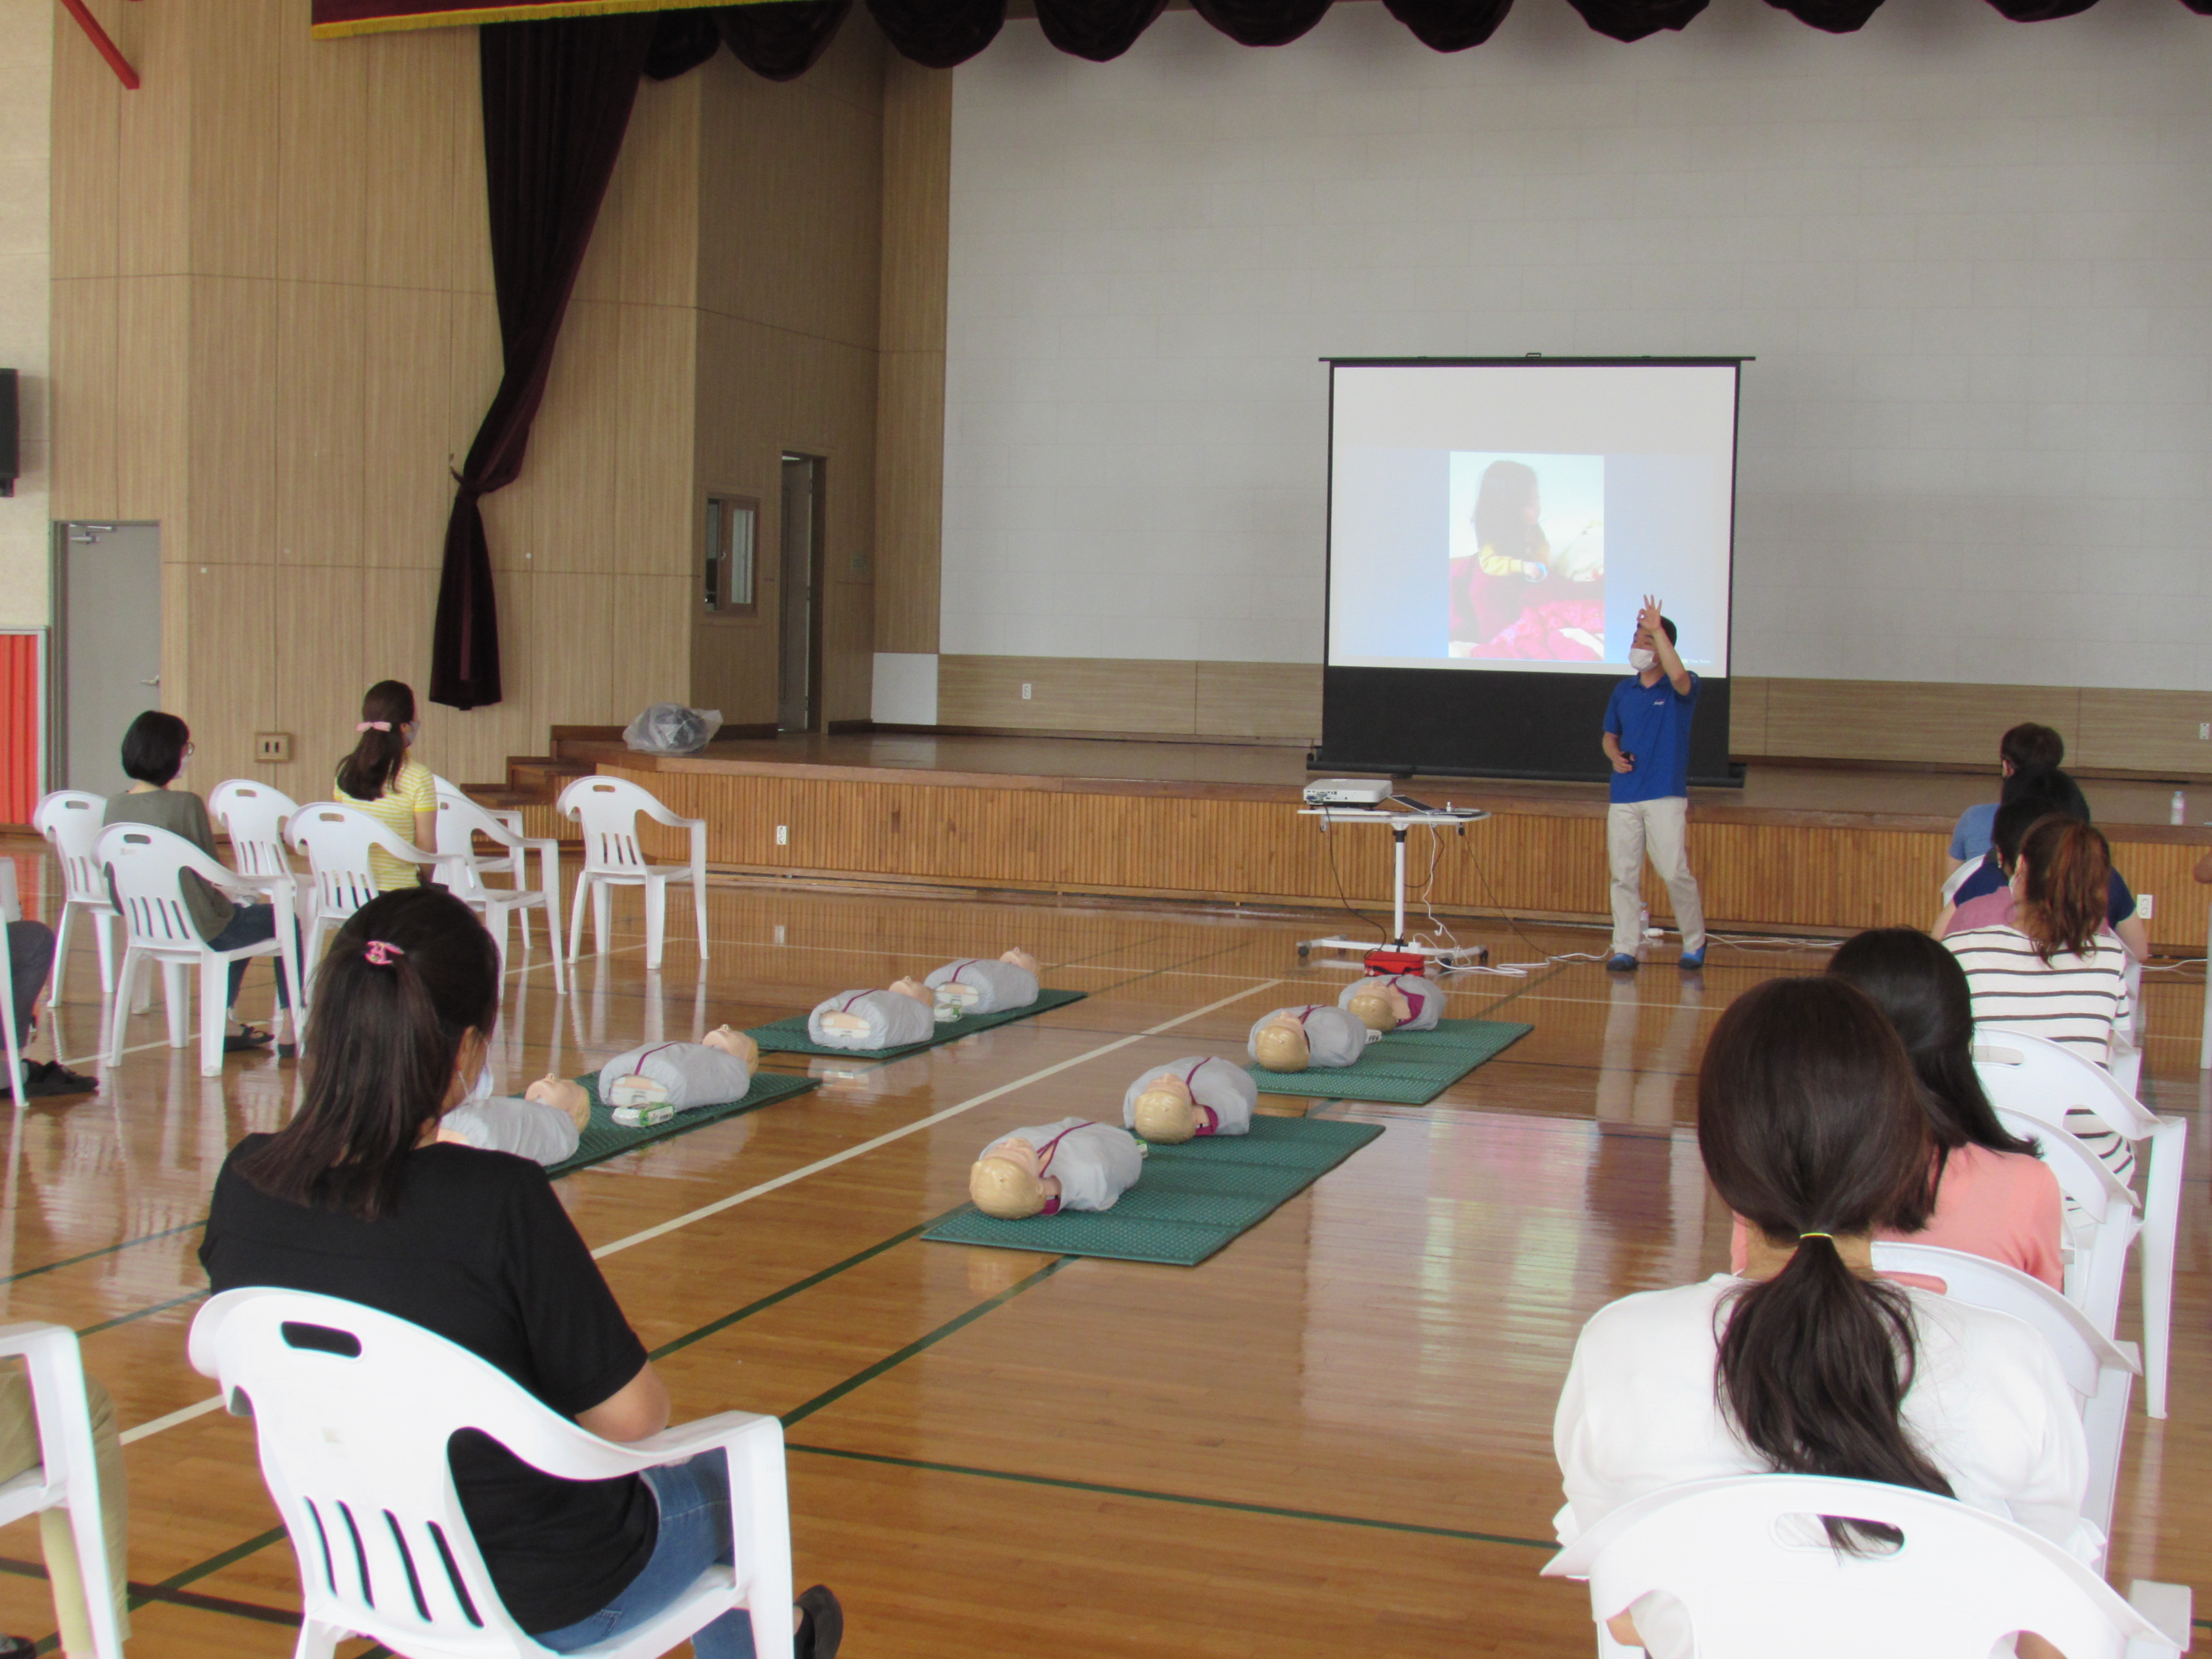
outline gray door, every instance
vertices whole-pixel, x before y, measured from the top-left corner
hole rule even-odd
[[[118,761],[121,738],[131,721],[144,709],[161,707],[161,572],[158,524],[70,524],[63,525],[55,604],[62,660],[58,665],[65,787],[108,794],[118,792],[127,785]]]
[[[822,567],[821,461],[816,458],[786,453],[782,458],[780,547],[781,605],[778,726],[784,732],[812,730],[818,698],[820,641],[819,596]]]

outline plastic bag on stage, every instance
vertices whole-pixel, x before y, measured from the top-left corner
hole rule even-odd
[[[624,730],[624,742],[630,750],[653,754],[679,755],[696,752],[708,743],[722,724],[720,710],[699,710],[672,703],[658,703],[647,707]]]

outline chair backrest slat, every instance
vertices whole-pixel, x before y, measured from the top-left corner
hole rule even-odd
[[[63,870],[65,899],[105,906],[109,902],[106,881],[96,855],[106,806],[106,799],[88,791],[55,791],[42,798],[33,812],[34,825],[52,848]]]

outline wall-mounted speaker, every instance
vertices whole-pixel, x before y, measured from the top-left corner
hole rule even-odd
[[[12,368],[0,369],[0,496],[12,496],[20,471],[18,372]]]

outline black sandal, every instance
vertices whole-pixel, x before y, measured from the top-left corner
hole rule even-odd
[[[817,1584],[803,1592],[795,1601],[802,1617],[793,1639],[794,1659],[836,1659],[842,1638],[842,1608],[835,1594],[825,1585]]]
[[[266,1048],[272,1041],[272,1033],[242,1022],[237,1033],[226,1036],[223,1044],[224,1053],[250,1052]]]

